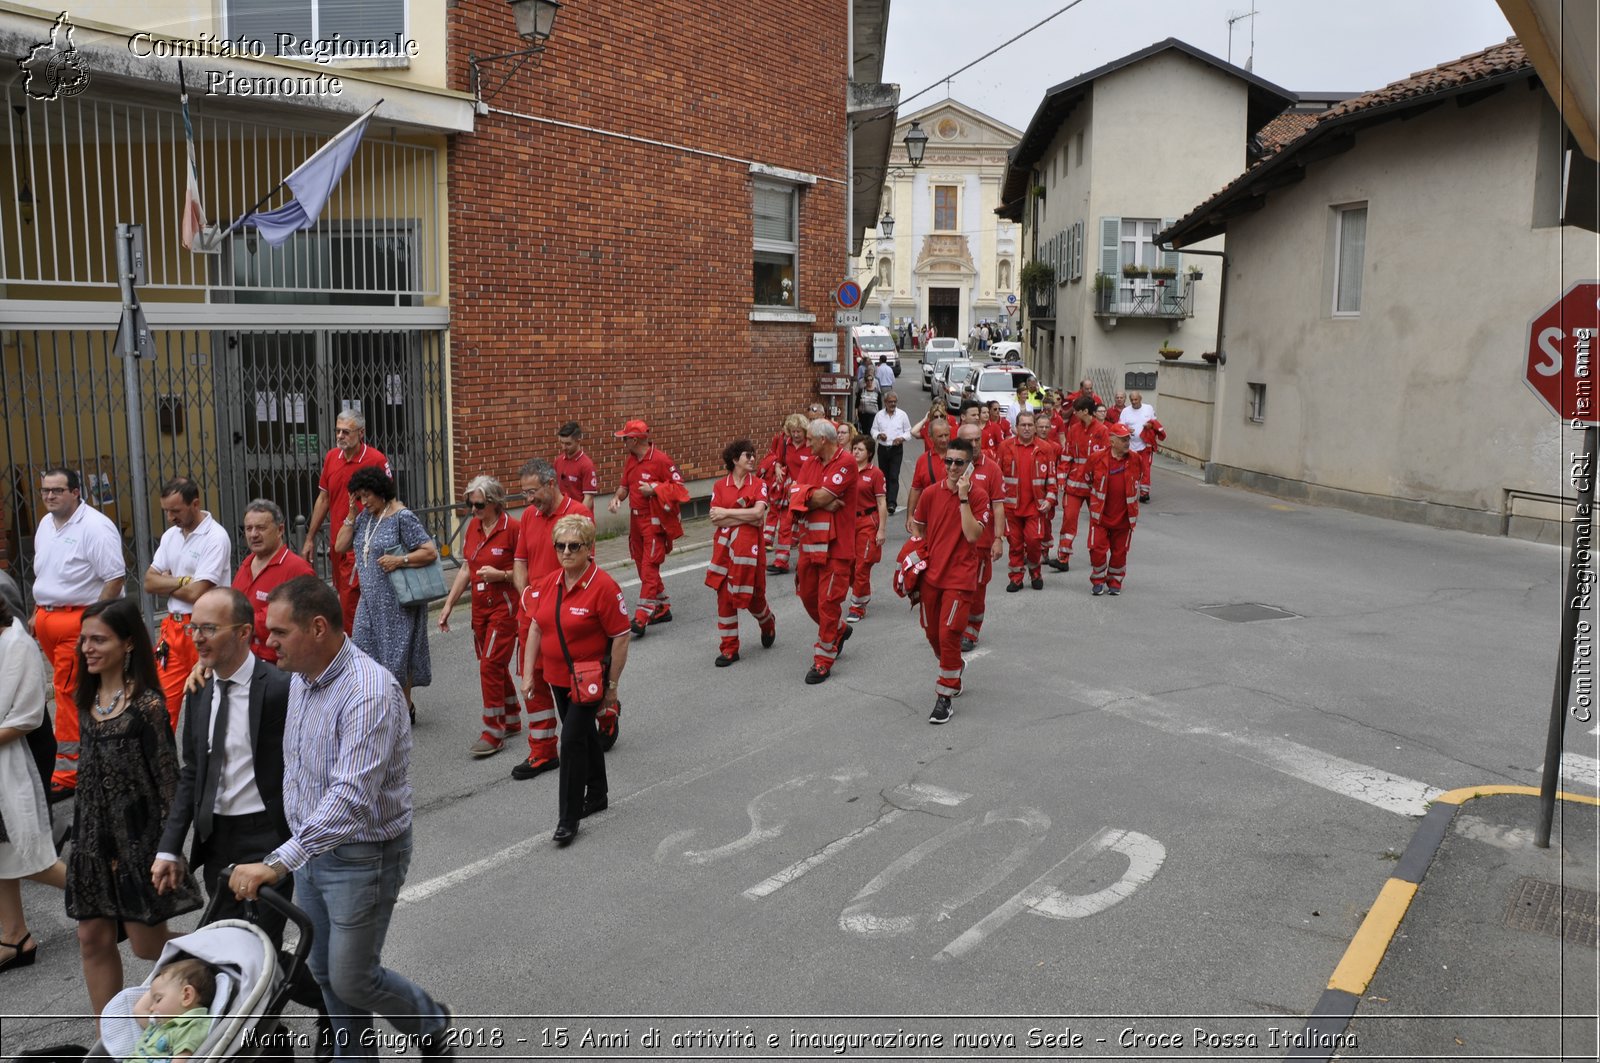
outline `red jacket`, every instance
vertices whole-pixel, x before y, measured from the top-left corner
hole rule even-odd
[[[1158,452],[1158,441],[1166,439],[1166,432],[1158,419],[1152,418],[1140,432],[1140,437],[1146,444],[1148,453],[1153,455]]]
[[[736,608],[748,608],[765,565],[765,546],[760,524],[738,524],[715,529],[705,583],[713,589],[725,585]],[[747,509],[768,501],[767,485],[759,476],[749,476],[742,487],[735,484],[731,474],[714,484],[711,505],[728,509]]]
[[[1109,446],[1109,433],[1102,422],[1091,421],[1087,427],[1075,418],[1069,429],[1065,453],[1065,491],[1079,498],[1089,497],[1091,487],[1088,474],[1088,463],[1095,454],[1106,451]]]
[[[1058,479],[1056,464],[1057,454],[1052,444],[1036,437],[1030,444],[1023,444],[1018,436],[1013,436],[1002,443],[996,460],[1000,468],[1007,518],[1036,516],[1041,510],[1048,510],[1053,503]]]
[[[1089,498],[1091,521],[1098,524],[1102,522],[1105,507],[1107,486],[1112,469],[1119,466],[1123,468],[1129,529],[1136,525],[1138,513],[1138,476],[1132,465],[1131,453],[1120,459],[1114,459],[1109,448],[1096,453],[1088,462],[1088,473],[1091,484]]]
[[[677,465],[664,452],[653,445],[642,459],[628,454],[621,481],[627,486],[632,517],[640,522],[646,532],[659,531],[667,537],[669,552],[671,543],[683,535],[678,507],[689,498]],[[655,490],[651,497],[640,494],[640,487],[646,483],[652,484]]]

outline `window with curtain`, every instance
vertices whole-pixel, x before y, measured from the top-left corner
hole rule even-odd
[[[958,216],[957,206],[958,200],[958,190],[956,186],[935,186],[934,191],[934,230],[939,231],[952,231],[957,228]]]
[[[383,42],[391,55],[397,43],[406,37],[406,0],[224,0],[227,36],[234,40],[259,41],[270,55],[298,54],[306,40],[325,41],[338,37],[345,41],[364,42]],[[295,43],[285,51],[280,35],[290,35]]]
[[[1367,221],[1367,208],[1365,204],[1358,206],[1338,208],[1336,216],[1335,285],[1333,311],[1334,315],[1355,315],[1360,313]]]
[[[797,306],[796,297],[798,249],[798,189],[791,185],[757,183],[753,190],[753,222],[754,244],[753,297],[755,306],[793,308]]]

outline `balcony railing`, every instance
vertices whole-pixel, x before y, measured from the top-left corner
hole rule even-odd
[[[1096,317],[1138,317],[1172,319],[1192,317],[1194,313],[1194,279],[1188,276],[1126,283],[1117,283],[1096,293]]]

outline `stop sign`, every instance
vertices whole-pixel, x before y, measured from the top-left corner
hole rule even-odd
[[[1583,281],[1572,284],[1562,297],[1532,319],[1530,326],[1524,380],[1545,405],[1563,421],[1582,423],[1600,422],[1600,410],[1595,389],[1596,371],[1596,345],[1600,345],[1600,281]]]

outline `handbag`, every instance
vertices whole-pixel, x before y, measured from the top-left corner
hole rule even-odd
[[[555,608],[555,621],[558,638],[571,678],[571,689],[574,702],[582,707],[597,707],[603,700],[607,683],[608,661],[590,661],[575,663],[570,653],[561,622],[562,603],[564,596],[564,578],[558,578]]]
[[[404,607],[422,606],[444,597],[449,592],[441,563],[437,555],[429,565],[422,568],[401,567],[387,573],[388,578],[400,605]],[[405,547],[403,540],[385,552],[391,555],[403,557],[417,547]]]

